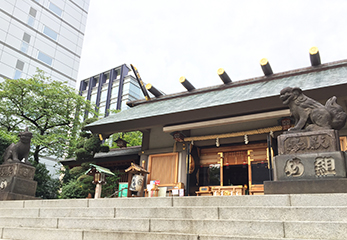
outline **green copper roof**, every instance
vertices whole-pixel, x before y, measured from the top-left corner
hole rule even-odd
[[[88,174],[88,172],[90,172],[94,167],[98,172],[107,174],[112,175],[116,175],[113,173],[108,169],[94,164],[90,164],[90,166],[93,166],[84,174]]]
[[[196,93],[182,93],[181,95],[165,96],[164,99],[152,100],[142,103],[131,108],[89,124],[87,127],[94,126],[98,126],[106,124],[124,122],[139,119],[149,118],[176,113],[209,108],[268,97],[278,96],[280,91],[286,87],[299,87],[303,90],[317,89],[347,83],[347,61],[342,61],[323,65],[319,67],[311,67],[283,73],[275,74],[270,77],[261,77],[244,81],[235,82],[228,86],[223,85],[212,87]]]

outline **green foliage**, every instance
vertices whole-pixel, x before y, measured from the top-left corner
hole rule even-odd
[[[93,184],[92,183],[93,178],[94,177],[85,175],[80,178],[76,180],[72,180],[62,187],[62,191],[60,195],[60,198],[66,199],[77,198],[85,198],[87,197],[89,193],[94,194],[95,189],[95,185]]]
[[[90,176],[84,174],[90,168],[88,163],[83,163],[81,166],[75,167],[70,170],[67,168],[65,169],[64,174],[62,190],[59,198],[86,198],[90,192],[94,196],[95,190],[96,185],[92,183],[94,177]],[[102,197],[107,197],[114,193],[117,187],[119,179],[120,179],[120,175],[119,171],[115,171],[115,176],[107,176],[106,179],[107,184],[103,185],[102,190]]]
[[[134,131],[132,132],[120,133],[116,133],[112,135],[112,137],[113,141],[118,139],[119,138],[120,138],[128,142],[127,146],[140,146],[142,143],[142,133],[139,131]],[[118,147],[114,141],[111,148],[118,148]]]
[[[46,167],[45,164],[34,162],[36,161],[31,161],[32,165],[36,168],[34,179],[37,183],[37,188],[35,196],[40,198],[47,199],[54,199],[58,198],[58,192],[60,188],[61,184],[59,180],[52,177]]]
[[[85,141],[84,145],[84,149],[87,151],[95,154],[95,153],[99,152],[101,143],[101,141],[98,136],[93,136],[89,138]]]
[[[121,173],[117,170],[116,170],[112,173],[116,174],[113,176],[109,176],[111,175],[106,176],[106,182],[107,182],[104,186],[103,184],[102,190],[101,197],[108,197],[114,193],[117,189],[119,180],[120,180],[120,175]]]
[[[110,148],[102,147],[101,146],[102,142],[97,134],[92,134],[91,132],[84,129],[84,126],[93,122],[97,120],[97,118],[87,118],[82,124],[82,128],[80,132],[80,136],[77,142],[75,151],[76,160],[91,161],[94,157],[95,154],[101,151],[102,148],[103,152],[108,152]]]
[[[86,111],[95,112],[93,106],[81,96],[75,93],[74,89],[70,87],[65,83],[51,80],[50,78],[45,76],[43,71],[37,70],[37,73],[31,78],[14,80],[8,79],[0,83],[0,129],[19,132],[19,126],[28,126],[29,130],[33,133],[32,145],[34,149],[34,160],[38,162],[40,156],[55,156],[60,159],[68,149],[68,141],[72,146],[76,143],[72,140],[75,138],[74,133],[81,128],[81,124],[79,120]]]
[[[0,164],[4,163],[3,162],[3,155],[6,148],[12,143],[16,143],[18,140],[17,136],[9,133],[6,131],[0,129]]]
[[[100,152],[109,152],[110,149],[109,146],[105,145],[101,145],[100,148]]]
[[[94,177],[83,174],[89,169],[89,163],[85,163],[80,166],[72,168],[71,170],[67,169],[65,169],[64,173],[65,175],[63,179],[63,185],[61,191],[60,198],[66,199],[69,198],[86,198],[88,195],[88,193],[94,194],[95,190],[95,186],[92,182]]]

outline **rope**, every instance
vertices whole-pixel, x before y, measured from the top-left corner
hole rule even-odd
[[[236,137],[247,135],[252,135],[268,133],[278,131],[282,131],[282,126],[273,126],[275,127],[271,127],[253,130],[237,132],[233,133],[222,134],[216,135],[200,136],[194,137],[190,137],[184,138],[184,141],[194,141],[209,140],[219,138],[219,139],[223,138],[227,138]]]

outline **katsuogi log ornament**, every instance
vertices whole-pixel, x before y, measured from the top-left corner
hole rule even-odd
[[[289,106],[291,113],[295,119],[295,126],[289,129],[288,131],[314,130],[327,129],[332,129],[339,130],[344,127],[346,121],[347,115],[344,111],[342,107],[336,103],[336,97],[334,96],[327,100],[325,106],[318,102],[304,95],[301,89],[296,87],[295,88],[287,87],[282,89],[280,93],[280,98],[284,104]]]

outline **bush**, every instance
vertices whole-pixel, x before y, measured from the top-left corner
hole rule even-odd
[[[105,145],[101,145],[103,146],[100,146],[100,152],[109,152],[110,149],[109,146]]]
[[[63,180],[63,185],[61,191],[60,198],[86,198],[88,195],[88,193],[94,194],[95,190],[95,186],[92,182],[94,177],[83,174],[89,169],[89,163],[84,163],[80,166],[78,166],[71,169],[65,168]]]
[[[31,161],[32,165],[36,168],[34,179],[34,181],[37,181],[37,188],[35,196],[40,198],[47,199],[54,199],[58,198],[59,193],[58,192],[61,186],[61,182],[59,180],[52,177],[46,167],[45,164],[34,162],[36,161]]]

